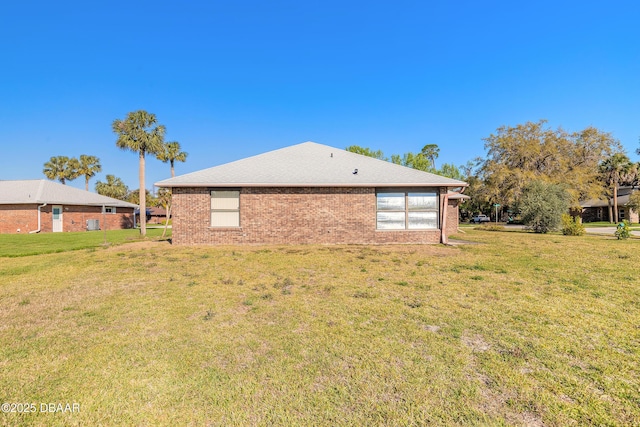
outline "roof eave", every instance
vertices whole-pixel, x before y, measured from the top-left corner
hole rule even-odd
[[[396,183],[188,183],[168,184],[160,182],[153,184],[158,187],[169,188],[184,188],[225,187],[293,187],[297,188],[306,187],[447,187],[451,188],[468,187],[468,184],[463,182],[457,183],[417,183],[413,182],[409,183],[398,182]]]

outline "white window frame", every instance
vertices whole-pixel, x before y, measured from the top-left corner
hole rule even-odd
[[[106,211],[103,213],[110,214],[116,214],[116,207],[107,206],[105,206],[104,210]]]
[[[236,189],[214,189],[210,191],[210,228],[240,228],[240,190]]]
[[[438,189],[411,188],[389,189],[384,188],[376,190],[376,230],[435,230],[439,229],[440,198]]]

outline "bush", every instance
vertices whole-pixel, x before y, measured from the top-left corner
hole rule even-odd
[[[619,223],[616,230],[615,235],[619,240],[623,239],[627,239],[630,237],[629,224],[630,224],[628,220],[624,220],[623,222]]]
[[[477,226],[473,229],[479,230],[488,231],[504,231],[505,227],[501,225],[489,224],[487,225],[483,225]]]
[[[570,236],[581,236],[585,234],[585,229],[580,217],[574,217],[566,213],[562,215],[562,234]]]
[[[562,214],[568,210],[569,204],[569,196],[565,189],[561,186],[556,184],[547,183],[540,181],[534,181],[525,187],[518,206],[522,216],[523,223],[530,229],[537,233],[546,233],[552,230],[558,229],[561,224],[561,220]]]

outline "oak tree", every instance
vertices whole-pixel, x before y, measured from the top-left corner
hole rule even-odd
[[[608,133],[589,127],[581,131],[570,133],[561,128],[553,129],[546,126],[546,120],[541,120],[535,123],[529,122],[515,126],[501,126],[495,133],[484,139],[488,153],[480,168],[480,177],[483,183],[481,192],[486,201],[512,206],[522,196],[524,188],[533,181],[566,184],[571,207],[578,207],[580,200],[598,197],[603,192],[603,183],[598,180],[598,165],[611,154],[621,151],[621,144]]]

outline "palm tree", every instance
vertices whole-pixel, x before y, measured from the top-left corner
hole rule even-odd
[[[168,142],[164,144],[164,149],[157,154],[157,159],[165,163],[168,162],[170,163],[171,177],[175,177],[174,165],[175,161],[185,162],[187,157],[188,153],[180,151],[181,147],[179,142]]]
[[[165,163],[169,161],[170,165],[171,178],[175,177],[174,163],[177,161],[185,162],[188,155],[188,153],[179,151],[182,149],[179,142],[174,141],[164,144],[164,150],[157,154],[157,159]],[[169,188],[162,192],[159,196],[159,202],[164,206],[166,213],[165,227],[162,236],[165,237],[168,227],[168,223],[171,213],[171,204],[172,190]]]
[[[626,177],[632,169],[633,165],[628,157],[623,153],[616,153],[603,161],[599,166],[599,170],[602,175],[607,186],[611,188],[613,196],[613,219],[616,224],[618,220],[617,190],[620,184]]]
[[[125,200],[129,194],[129,190],[128,188],[121,179],[112,175],[108,174],[106,177],[106,182],[97,181],[95,185],[95,189],[98,194],[117,199],[121,200]]]
[[[95,176],[95,174],[102,171],[102,170],[99,158],[95,156],[85,155],[84,154],[79,156],[79,162],[77,170],[77,176],[85,176],[85,190],[89,192],[89,181],[91,177]]]
[[[140,186],[139,190],[140,198],[140,231],[141,235],[146,236],[146,215],[143,213],[146,209],[145,184],[145,153],[157,155],[164,148],[164,137],[166,130],[165,126],[161,125],[157,125],[157,120],[155,114],[149,113],[143,110],[128,113],[124,120],[115,119],[112,124],[112,131],[118,135],[116,146],[122,149],[137,152],[139,157],[139,176]]]
[[[75,178],[71,172],[72,167],[70,168],[70,159],[65,156],[55,156],[50,158],[50,160],[44,164],[43,172],[46,177],[51,180],[57,180],[66,185],[66,180],[69,179],[71,180]]]

